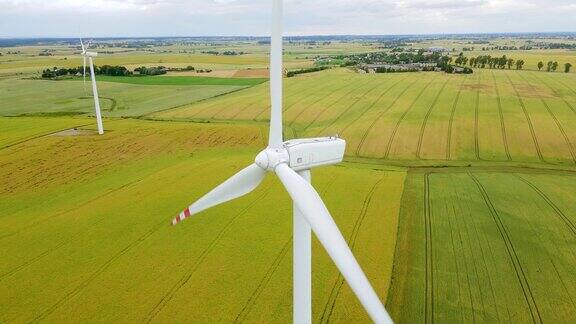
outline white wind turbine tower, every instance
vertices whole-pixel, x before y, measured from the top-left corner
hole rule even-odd
[[[82,49],[82,54],[83,59],[83,71],[84,85],[86,81],[86,60],[88,59],[90,71],[93,94],[95,105],[95,111],[97,122],[98,132],[101,136],[104,132],[101,113],[99,100],[94,69],[93,62],[93,58],[99,55],[95,52],[89,52],[85,47],[81,38],[80,41]]]
[[[182,212],[171,222],[174,225],[191,216],[207,209],[242,196],[254,190],[261,182],[267,172],[273,172],[278,176],[294,202],[293,229],[294,254],[293,259],[293,323],[311,323],[311,230],[315,234],[334,262],[373,321],[377,323],[392,323],[392,321],[359,265],[322,200],[311,184],[310,169],[317,167],[336,164],[343,160],[346,142],[340,138],[334,137],[299,139],[284,142],[282,128],[282,68],[282,0],[273,0],[273,16],[271,46],[270,88],[272,104],[268,147],[257,155],[254,163],[241,171],[213,190]]]

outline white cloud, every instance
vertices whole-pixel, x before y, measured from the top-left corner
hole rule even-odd
[[[134,36],[209,35],[268,35],[270,0],[49,0],[0,0],[0,36]],[[573,18],[576,14],[575,0],[286,0],[286,30],[288,34],[392,34],[425,33],[494,32],[551,31],[576,31],[576,25]]]

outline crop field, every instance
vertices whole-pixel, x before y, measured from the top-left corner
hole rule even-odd
[[[409,161],[442,160],[482,161],[504,162],[508,161],[559,164],[576,164],[576,79],[573,75],[491,70],[480,70],[469,76],[422,73],[378,75],[360,75],[342,69],[286,79],[285,123],[289,128],[287,137],[339,134],[348,141],[348,156]],[[246,90],[152,115],[159,118],[205,120],[267,121],[268,117],[267,83]]]
[[[388,301],[389,308],[393,310],[393,318],[402,323],[427,322],[478,322],[539,323],[544,322],[571,323],[576,321],[576,273],[573,268],[576,261],[576,197],[573,190],[576,180],[575,173],[550,173],[510,170],[506,172],[473,171],[452,173],[440,172],[418,172],[409,175],[402,203],[399,231],[404,234],[398,240],[394,278]],[[408,250],[413,253],[401,253]]]
[[[210,77],[188,76],[183,76],[141,77],[135,76],[123,77],[101,76],[96,79],[105,82],[115,82],[131,84],[146,85],[173,85],[177,86],[188,85],[210,85],[233,86],[253,86],[267,81],[267,78],[226,78]]]
[[[241,42],[166,46],[145,50],[114,48],[97,59],[97,65],[194,67],[215,70],[210,73],[176,72],[154,77],[97,77],[106,133],[97,137],[91,85],[77,78],[56,81],[38,80],[37,72],[52,66],[77,67],[81,62],[74,48],[61,45],[51,47],[55,56],[39,57],[40,47],[15,47],[20,53],[0,56],[0,322],[157,322],[246,323],[290,322],[292,318],[292,202],[276,178],[270,176],[250,195],[207,211],[173,228],[169,222],[178,212],[248,164],[267,143],[270,107],[267,44]],[[345,161],[337,166],[313,170],[313,181],[379,296],[397,323],[507,322],[514,323],[576,323],[576,135],[576,74],[534,71],[537,60],[572,61],[574,50],[477,52],[525,58],[525,71],[478,69],[468,76],[433,72],[362,74],[344,67],[284,79],[285,139],[338,134],[348,142]],[[321,246],[313,240],[313,323],[367,323],[369,318]],[[335,42],[315,43],[288,41],[285,53],[287,70],[312,66],[316,55],[362,53],[381,50],[380,43]],[[433,40],[421,46],[467,47],[468,42]],[[233,49],[247,54],[226,56],[200,53]]]
[[[33,139],[0,150],[0,242],[2,253],[0,268],[0,322],[65,321],[72,317],[80,321],[180,321],[193,319],[200,322],[263,321],[266,317],[288,322],[291,316],[291,204],[283,188],[271,177],[255,192],[244,198],[202,214],[177,227],[170,226],[170,220],[182,208],[248,163],[263,144],[260,129],[254,126],[200,125],[185,123],[119,120],[108,122],[110,130],[105,136],[50,136]],[[390,283],[400,200],[405,172],[398,169],[374,168],[346,164],[313,173],[314,181],[341,228],[381,296],[385,297]],[[344,318],[366,322],[366,315],[320,246],[314,243],[315,319],[324,321]],[[387,235],[382,237],[381,228],[386,228]],[[203,177],[210,172],[214,177]]]
[[[75,114],[94,113],[94,103],[91,93],[91,85],[88,81],[84,87],[82,81],[51,81],[12,79],[0,80],[0,115],[7,116],[13,116],[27,114]],[[164,110],[227,93],[243,89],[246,85],[165,85],[161,86],[147,85],[139,85],[117,82],[98,82],[100,101],[104,116],[116,117],[125,116],[138,116],[160,110]]]

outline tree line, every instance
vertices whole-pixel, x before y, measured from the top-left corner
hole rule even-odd
[[[499,68],[500,69],[512,69],[513,67],[517,70],[523,69],[525,62],[524,60],[520,59],[515,60],[504,55],[500,57],[493,57],[490,55],[482,55],[475,57],[466,57],[462,52],[455,58],[450,58],[449,63],[453,62],[457,65],[462,66],[468,65],[477,68],[484,68],[488,67],[491,69]],[[541,61],[537,64],[538,70],[542,70],[546,66],[546,71],[551,72],[557,71],[560,65],[557,61],[549,61],[545,66],[544,62]],[[564,72],[569,73],[572,67],[572,63],[564,63]]]

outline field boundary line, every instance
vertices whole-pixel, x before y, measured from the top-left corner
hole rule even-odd
[[[539,188],[534,184],[528,180],[516,173],[513,173],[516,177],[527,185],[543,199],[554,211],[558,217],[562,220],[572,233],[576,236],[576,224],[572,222],[556,204],[552,201],[548,195],[547,195]]]
[[[386,175],[385,173],[381,178],[374,183],[363,202],[362,208],[349,237],[347,241],[350,248],[353,252],[359,232],[365,219],[376,189],[383,181]],[[320,320],[320,323],[329,322],[345,280],[339,271],[337,278],[333,284],[328,300],[324,307]]]
[[[378,88],[379,84],[377,83],[376,85],[365,92],[355,100],[351,104],[335,118],[333,119],[331,123],[318,132],[316,136],[317,136],[323,132],[327,129],[333,126],[341,117],[345,115],[359,102],[364,98],[364,96]],[[384,92],[385,93],[389,92],[390,90],[402,81],[408,78],[404,77],[403,79],[398,80],[390,86],[385,89]],[[360,117],[361,119],[362,114],[351,122],[352,123],[347,124],[341,132],[342,133],[352,124],[356,122]],[[374,103],[367,109],[370,109],[376,103]],[[386,82],[387,86],[390,82]],[[385,81],[390,81],[389,79]]]
[[[417,159],[421,160],[422,159],[420,155],[423,138],[426,128],[429,117],[431,114],[447,84],[450,80],[451,79],[447,79],[442,86],[438,93],[429,107],[425,116],[420,130],[419,137],[416,154]]]
[[[447,139],[446,160],[451,160],[451,148],[452,136],[453,122],[456,110],[459,103],[462,91],[465,81],[467,81],[468,77],[469,76],[465,76],[462,80],[456,96],[452,106],[451,114],[449,120]]]
[[[495,75],[493,71],[491,71],[491,73],[494,85],[497,101],[498,110],[499,112],[500,122],[502,133],[502,138],[507,158],[508,161],[512,161],[511,154],[510,154],[505,123],[502,105],[500,93]]]
[[[532,122],[523,100],[518,91],[516,86],[507,73],[506,75],[508,79],[508,80],[516,94],[522,110],[528,123],[529,128],[535,147],[540,161],[544,163],[546,163],[546,162],[543,157],[538,141]]]
[[[531,289],[527,278],[514,246],[506,227],[501,219],[500,215],[488,195],[484,187],[478,179],[473,173],[468,172],[469,177],[473,180],[476,185],[478,190],[482,196],[483,200],[489,211],[505,244],[509,256],[516,273],[516,275],[521,287],[527,304],[529,308],[532,319],[534,323],[542,323],[542,319]]]
[[[543,97],[538,93],[534,87],[524,76],[520,74],[522,79],[531,87],[535,94],[536,92],[538,96],[538,97],[543,105],[546,109],[554,121],[557,127],[561,133],[565,141],[565,142],[569,149],[573,161],[576,165],[576,153],[575,153],[573,145],[567,135],[563,127],[556,116],[550,108],[550,107]]]
[[[154,111],[140,115],[133,116],[132,118],[141,118],[149,116],[154,114],[171,110],[185,107],[186,106],[192,106],[213,99],[223,96],[251,88],[252,87],[241,87],[241,88],[222,93],[214,96],[198,100],[198,101],[191,102],[163,109]],[[195,117],[193,116],[197,114],[196,111],[194,114],[190,116],[190,118],[194,118]]]
[[[242,209],[224,225],[207,247],[203,250],[197,260],[192,266],[190,271],[184,274],[156,304],[149,312],[143,322],[150,323],[166,306],[174,297],[177,292],[184,286],[185,286],[206,258],[208,254],[212,252],[213,249],[226,232],[227,233],[235,221],[246,214],[249,210],[266,196],[267,196],[270,190],[270,186],[263,193],[247,205]]]
[[[411,111],[424,92],[425,92],[435,79],[436,78],[432,78],[420,91],[406,110],[405,110],[396,123],[394,128],[388,141],[386,150],[383,159],[387,159],[388,157],[397,132],[406,115]],[[374,122],[369,129],[371,129],[376,122],[381,116],[381,114]],[[359,145],[356,153],[357,157],[360,149],[360,145]],[[402,92],[402,96],[405,93],[408,88],[407,88]],[[361,144],[364,145],[363,141]]]
[[[0,150],[2,150],[30,141],[44,137],[56,134],[63,131],[73,128],[77,128],[84,127],[94,124],[92,123],[87,123],[89,124],[85,124],[67,127],[63,129],[60,129],[55,131],[51,131],[37,135],[32,136],[18,141],[7,144],[1,147],[0,146]]]

